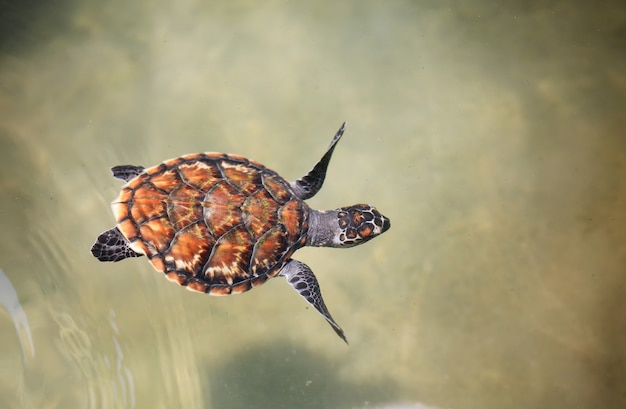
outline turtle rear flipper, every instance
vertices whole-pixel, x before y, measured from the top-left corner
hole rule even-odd
[[[122,165],[111,168],[112,175],[116,178],[127,182],[136,177],[144,171],[144,167],[140,166],[130,165]]]
[[[321,188],[325,179],[327,169],[336,145],[341,138],[345,129],[345,121],[335,135],[325,154],[309,173],[301,178],[293,182],[289,182],[296,196],[302,200],[306,200],[314,196]]]
[[[323,300],[318,282],[313,272],[306,264],[296,260],[290,260],[281,270],[279,275],[284,276],[292,287],[326,319],[338,336],[348,344],[348,342],[343,330],[334,320],[328,310]]]
[[[143,255],[134,251],[130,246],[128,242],[117,227],[114,227],[100,234],[91,249],[92,254],[101,261],[116,262],[131,257],[139,257]]]

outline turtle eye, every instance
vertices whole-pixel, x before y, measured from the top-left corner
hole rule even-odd
[[[339,244],[343,247],[351,247],[365,242],[381,234],[390,228],[390,221],[373,207],[365,204],[358,204],[351,206],[341,208],[337,210],[338,223],[340,230],[338,237]]]

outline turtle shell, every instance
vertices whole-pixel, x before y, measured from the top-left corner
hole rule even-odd
[[[255,162],[240,156],[215,153],[184,155],[147,169],[126,184],[112,206],[120,230],[134,251],[146,255],[155,269],[164,273],[168,279],[195,291],[217,295],[241,293],[262,284],[269,278],[276,276],[295,250],[305,245],[308,227],[309,207],[294,194],[288,182],[274,172]]]

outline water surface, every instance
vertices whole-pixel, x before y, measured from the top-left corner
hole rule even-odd
[[[625,11],[618,1],[592,5],[576,1],[494,3],[480,0],[465,2],[356,1],[332,2],[191,2],[74,2],[10,7],[0,23],[0,212],[3,222],[0,234],[0,408],[347,408],[392,406],[454,408],[616,408],[626,406],[626,278],[626,100]],[[243,295],[221,298],[193,294],[167,282],[143,259],[104,265],[88,252],[97,235],[114,224],[109,205],[121,185],[108,171],[117,164],[151,165],[185,153],[208,151],[239,153],[259,161],[291,180],[302,176],[321,156],[341,122],[349,121],[346,133],[335,153],[324,188],[309,204],[322,210],[367,201],[392,219],[392,230],[366,245],[349,250],[302,249],[295,256],[310,265],[319,278],[329,308],[352,342],[347,347],[281,278]]]

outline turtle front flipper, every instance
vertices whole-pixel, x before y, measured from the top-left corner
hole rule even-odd
[[[100,234],[91,249],[92,254],[101,261],[116,262],[131,257],[139,257],[143,255],[134,251],[130,246],[128,242],[117,227],[115,227]]]
[[[338,336],[348,344],[348,342],[343,330],[334,320],[330,314],[323,300],[318,282],[312,270],[305,264],[296,260],[290,260],[281,270],[279,275],[284,276],[290,285],[310,304],[315,307],[320,314],[326,319]]]
[[[329,147],[324,155],[309,173],[301,178],[293,182],[289,182],[296,196],[301,199],[304,200],[311,198],[321,189],[325,178],[327,169],[336,145],[342,136],[345,129],[346,122],[344,122],[335,135]]]
[[[130,165],[122,165],[111,168],[112,173],[115,178],[123,180],[127,182],[134,178],[140,174],[144,171],[144,167],[140,166]]]

